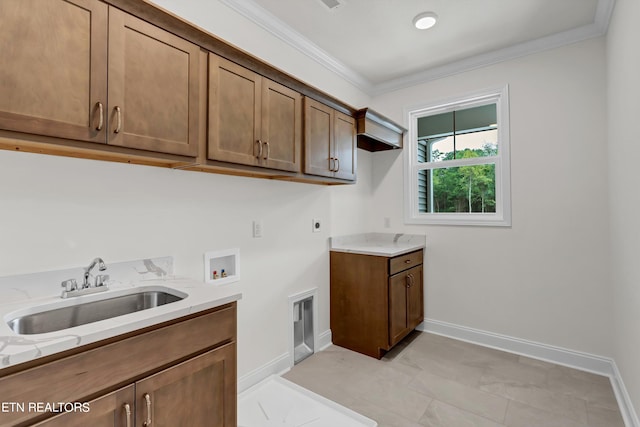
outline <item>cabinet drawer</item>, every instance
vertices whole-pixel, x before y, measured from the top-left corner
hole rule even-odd
[[[423,263],[423,249],[417,251],[395,257],[389,260],[389,274],[392,275],[410,268],[414,267]]]
[[[0,401],[17,402],[46,402],[72,402],[94,397],[101,393],[107,392],[131,381],[162,369],[170,364],[218,345],[235,340],[236,332],[236,304],[233,303],[220,309],[193,318],[168,325],[95,348],[91,349],[0,378]],[[33,417],[43,418],[37,414],[25,412],[3,413],[0,422],[0,427],[19,424]]]

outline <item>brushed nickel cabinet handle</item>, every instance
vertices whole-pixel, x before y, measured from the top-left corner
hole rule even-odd
[[[255,141],[258,143],[259,149],[258,155],[255,157],[258,158],[258,159],[262,157],[263,148],[262,147],[262,141],[260,140]]]
[[[269,158],[270,152],[270,145],[268,141],[265,141],[264,143],[266,147],[266,153],[264,158],[265,160]]]
[[[332,157],[330,157],[329,160],[329,171],[334,172],[335,172],[335,161],[336,159]]]
[[[102,130],[104,122],[104,107],[102,103],[98,101],[97,105],[99,114],[99,121],[97,126],[96,129],[98,131]]]
[[[335,161],[337,165],[334,171],[335,172],[339,172],[340,168],[340,162],[339,158],[335,158]]]
[[[113,132],[117,134],[121,131],[122,123],[122,116],[121,109],[119,106],[115,106],[114,109],[116,113],[116,119],[117,123],[116,128]]]
[[[408,275],[405,277],[406,281],[406,286],[408,289],[411,285],[410,280],[410,276]]]
[[[143,396],[146,402],[146,411],[147,415],[146,420],[143,424],[144,427],[148,427],[152,424],[151,413],[152,408],[151,407],[151,398],[149,394],[145,392],[144,396]]]
[[[124,412],[125,410],[126,420],[126,427],[131,427],[131,408],[129,404],[127,403],[126,402],[123,406]]]

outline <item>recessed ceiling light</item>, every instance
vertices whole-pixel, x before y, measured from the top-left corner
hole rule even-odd
[[[435,13],[431,12],[426,12],[417,15],[413,20],[414,26],[418,29],[428,29],[432,27],[436,24],[438,17]]]

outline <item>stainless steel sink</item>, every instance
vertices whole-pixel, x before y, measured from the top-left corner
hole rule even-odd
[[[73,327],[128,314],[180,301],[183,297],[168,292],[155,290],[149,290],[72,305],[60,308],[55,308],[40,312],[15,317],[7,322],[10,328],[17,334],[38,334],[63,330]]]

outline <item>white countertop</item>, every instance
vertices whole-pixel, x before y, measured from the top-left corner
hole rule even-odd
[[[330,250],[336,252],[342,252],[369,255],[393,257],[415,251],[426,247],[426,235],[382,233],[364,233],[354,235],[334,237],[330,238]]]
[[[241,299],[242,295],[239,284],[213,285],[191,279],[166,276],[162,278],[141,280],[137,282],[117,282],[109,285],[110,289],[104,292],[65,299],[31,289],[21,298],[14,298],[0,304],[0,369],[119,335],[229,303]],[[148,290],[161,290],[169,288],[184,299],[161,306],[54,332],[26,335],[18,335],[11,330],[6,322],[15,317],[16,311],[22,315],[43,311],[53,306],[57,308],[134,292],[143,289]]]

